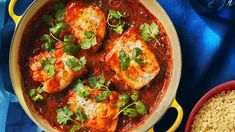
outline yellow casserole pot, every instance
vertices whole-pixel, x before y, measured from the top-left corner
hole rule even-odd
[[[168,108],[172,107],[176,109],[178,113],[176,120],[172,126],[166,132],[173,132],[177,129],[181,122],[183,117],[183,111],[181,107],[177,102],[175,98],[180,79],[182,62],[181,55],[181,50],[177,34],[173,25],[171,21],[166,13],[158,3],[154,0],[140,0],[149,11],[158,18],[161,23],[165,29],[168,37],[170,41],[172,49],[172,54],[173,66],[171,79],[168,87],[164,94],[164,96],[161,100],[159,105],[155,109],[144,121],[139,123],[137,127],[132,130],[141,132],[145,131],[154,132],[153,128],[154,124],[160,120],[163,115],[164,115]],[[23,89],[24,87],[23,78],[21,75],[19,63],[18,64],[19,59],[20,45],[23,33],[25,28],[27,24],[39,9],[50,0],[36,0],[30,5],[22,16],[19,16],[14,13],[14,6],[17,0],[11,0],[9,7],[9,13],[12,18],[16,24],[15,31],[12,40],[10,51],[10,56],[9,60],[10,64],[10,70],[11,80],[16,94],[20,103],[24,110],[28,115],[35,123],[46,131],[52,132],[57,130],[52,127],[49,123],[41,118],[30,105],[27,100],[24,96]]]

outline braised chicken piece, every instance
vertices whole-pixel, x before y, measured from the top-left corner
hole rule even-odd
[[[75,2],[77,3],[74,2],[67,5],[66,8],[65,18],[64,21],[71,27],[72,31],[72,33],[77,40],[77,43],[80,44],[82,49],[90,49],[94,52],[98,50],[101,45],[105,35],[106,29],[106,19],[105,14],[99,7],[91,5],[83,7],[81,5],[80,1]]]
[[[56,50],[54,54],[50,52],[42,52],[38,55],[34,57],[30,60],[29,64],[31,71],[31,75],[34,80],[43,84],[43,90],[49,93],[53,93],[58,92],[64,89],[72,82],[75,77],[79,77],[84,74],[86,70],[85,66],[86,60],[83,56],[79,59],[78,59],[73,56],[65,54],[62,49],[56,49]]]
[[[111,132],[115,131],[117,125],[118,119],[118,117],[114,119],[113,118],[118,114],[119,110],[120,109],[114,105],[117,103],[119,94],[117,92],[113,91],[112,92],[105,100],[101,102],[97,102],[96,98],[94,97],[102,93],[104,91],[92,89],[92,91],[88,86],[84,86],[86,90],[91,90],[90,93],[89,97],[80,97],[76,92],[72,91],[69,94],[68,99],[69,109],[75,113],[76,113],[78,107],[81,107],[83,112],[86,116],[87,119],[86,119],[84,123],[84,127],[90,128],[91,132],[97,132],[95,131],[104,132]]]
[[[147,84],[159,73],[160,69],[160,67],[156,58],[153,53],[148,47],[145,41],[142,40],[140,36],[135,30],[134,28],[131,28],[121,36],[115,40],[111,42],[113,46],[110,52],[106,55],[105,60],[107,65],[108,65],[114,70],[116,74],[115,79],[117,80],[112,83],[121,83],[125,85],[124,89],[137,90],[141,89],[141,88]]]

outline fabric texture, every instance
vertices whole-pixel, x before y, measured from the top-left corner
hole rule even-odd
[[[200,15],[193,10],[188,0],[158,0],[158,1],[169,15],[175,27],[178,34],[182,50],[183,70],[180,85],[176,97],[179,103],[184,108],[184,117],[182,123],[177,131],[182,132],[184,128],[187,118],[196,102],[209,90],[221,83],[235,79],[235,58],[235,7],[225,9],[217,13],[206,16]],[[12,35],[14,31],[14,21],[8,16],[7,7],[10,0],[0,0],[0,44],[0,120],[0,131],[13,132],[15,131],[20,132],[42,131],[36,126],[25,113],[19,104],[12,88],[9,72],[9,64],[8,60],[9,54],[9,49]],[[172,109],[169,109],[164,116],[155,126],[155,131],[164,131],[171,126],[176,117],[176,111]],[[33,0],[18,0],[15,10],[17,14],[22,14],[32,1]]]

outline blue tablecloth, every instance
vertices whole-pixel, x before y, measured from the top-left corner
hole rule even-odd
[[[235,8],[226,9],[216,14],[208,16],[202,16],[196,13],[192,8],[188,0],[158,0],[170,17],[178,33],[182,49],[183,63],[183,68],[182,77],[177,95],[177,99],[184,109],[185,115],[182,123],[178,131],[182,132],[189,114],[196,102],[209,90],[215,86],[227,81],[235,79],[235,12]],[[14,29],[14,24],[7,11],[9,0],[0,0],[0,44],[0,120],[0,131],[4,131],[11,132],[15,131],[19,132],[36,131],[41,131],[29,118],[22,109],[18,103],[13,91],[9,75],[9,65],[8,58],[10,42]],[[176,113],[173,109],[169,109],[163,118],[155,127],[155,131],[165,131],[172,123],[176,117]],[[19,14],[22,14],[27,7],[33,0],[18,0],[15,11]]]

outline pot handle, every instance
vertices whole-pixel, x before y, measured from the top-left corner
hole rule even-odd
[[[171,107],[176,109],[178,113],[177,117],[174,123],[166,132],[175,132],[175,131],[179,126],[180,125],[183,118],[183,110],[181,106],[180,106],[176,100],[177,99],[174,99],[171,105]],[[154,131],[153,127],[149,129],[148,132],[154,132]]]
[[[18,25],[19,19],[20,21],[21,16],[16,15],[14,11],[15,3],[18,1],[16,0],[11,0],[9,4],[8,9],[9,14],[14,21],[16,25],[17,23]]]

